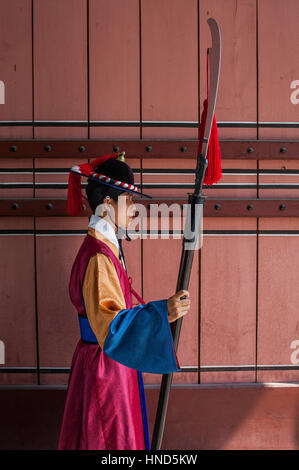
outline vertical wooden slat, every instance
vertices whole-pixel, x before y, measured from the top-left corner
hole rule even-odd
[[[35,319],[34,306],[35,302],[34,285],[34,252],[33,235],[5,235],[1,236],[1,295],[0,339],[5,343],[5,363],[0,367],[36,367],[35,330]],[[0,26],[1,34],[0,50],[1,64],[1,74],[0,79],[4,82],[5,90],[5,103],[0,105],[0,121],[32,121],[32,19],[31,2],[24,0],[17,0],[13,2],[5,0],[1,2]],[[0,373],[1,384],[36,384],[36,373]],[[0,138],[32,138],[32,126],[0,126]],[[33,218],[1,218],[1,230],[27,229],[32,230],[33,226]],[[32,197],[34,191],[30,188],[3,188],[1,192],[1,197]],[[3,169],[32,168],[32,159],[24,159],[17,161],[9,158],[0,162]],[[25,174],[1,175],[1,182],[9,182],[14,181],[32,183],[32,173]]]
[[[139,121],[139,15],[138,0],[128,0],[124,2],[120,0],[109,1],[105,0],[90,0],[90,121]],[[139,127],[108,127],[90,127],[90,138],[139,138]]]
[[[80,336],[77,313],[70,300],[68,287],[72,265],[85,235],[66,235],[55,233],[57,234],[37,234],[37,279],[38,295],[37,300],[39,319],[39,347],[40,367],[70,367],[73,353]],[[87,217],[71,218],[58,217],[49,219],[45,218],[37,218],[37,230],[81,230],[83,234],[87,229],[88,221]],[[41,374],[41,384],[67,384],[68,374]]]
[[[85,0],[68,0],[61,2],[55,0],[51,2],[34,2],[34,90],[35,120],[61,120],[88,121],[87,64],[87,9]],[[68,236],[51,236],[47,237],[36,235],[37,267],[37,297],[40,367],[69,367],[76,339],[78,339],[77,325],[72,306],[68,298],[68,284],[71,267],[79,238],[72,238],[73,244]],[[87,138],[89,127],[85,127],[35,127],[35,138]],[[44,225],[51,230],[62,228],[66,225],[74,229],[79,222],[69,217],[65,222],[60,218],[53,220],[36,220],[36,229]],[[49,151],[49,160],[42,162],[36,162],[36,168],[51,167],[70,167],[76,162],[66,159],[60,162],[52,159]],[[36,175],[36,182],[67,182],[69,175]],[[35,195],[39,197],[48,197],[52,195],[66,197],[67,189],[37,189]],[[61,375],[54,376],[41,374],[41,384],[58,383],[66,383],[67,376]],[[82,153],[82,164],[85,160]],[[52,294],[58,291],[59,295]]]
[[[228,0],[224,3],[217,0],[200,0],[200,55],[201,111],[203,101],[207,95],[206,60],[207,47],[211,47],[211,38],[207,20],[210,16],[217,20],[221,32],[222,46],[221,68],[218,95],[215,113],[217,121],[231,121],[256,122],[257,111],[256,54],[256,0],[250,0],[242,3],[236,0]],[[230,138],[239,139],[256,138],[256,128],[219,128],[219,138]]]
[[[17,0],[13,2],[7,0],[3,0],[1,4],[0,27],[1,33],[0,50],[1,64],[0,71],[1,69],[0,79],[4,82],[5,88],[5,104],[0,104],[0,121],[32,121],[32,21],[31,2],[24,0]],[[0,126],[0,139],[19,138],[32,138],[32,126]]]
[[[32,121],[32,27],[31,2],[24,0],[18,0],[14,2],[3,0],[1,4],[0,27],[2,39],[0,43],[1,70],[0,79],[4,82],[5,90],[5,100],[4,104],[0,104],[0,121]],[[32,138],[32,126],[0,126],[0,139],[21,138]],[[32,188],[2,188],[0,192],[1,197],[32,197],[33,193]],[[11,158],[1,160],[1,168],[32,168],[32,159],[14,160]],[[32,174],[28,174],[12,175],[0,175],[2,183],[11,181],[32,183]]]
[[[291,87],[292,82],[299,79],[299,71],[296,59],[298,52],[299,31],[298,28],[298,2],[294,0],[277,1],[265,0],[258,3],[259,67],[259,120],[262,122],[298,122],[298,105],[292,103],[291,96],[295,89]],[[260,138],[265,139],[299,139],[299,128],[260,128]]]
[[[26,235],[0,235],[0,271],[1,275],[0,292],[1,304],[0,327],[0,340],[4,342],[5,350],[5,363],[0,365],[0,368],[6,367],[10,368],[19,367],[36,368],[35,336],[34,285],[34,268],[33,237],[30,233]],[[36,375],[32,373],[4,373],[0,371],[0,384],[36,384]],[[16,219],[1,217],[1,230],[33,230],[32,217]]]
[[[214,236],[204,236],[203,243],[201,265],[201,333],[200,366],[251,365],[255,365],[255,303],[256,287],[255,282],[256,260],[256,238],[252,236]],[[200,58],[201,105],[207,94],[206,51],[211,45],[210,32],[206,21],[210,16],[217,20],[221,32],[222,48],[220,80],[215,115],[218,122],[227,122],[256,123],[257,115],[256,15],[256,0],[244,2],[229,0],[224,7],[223,2],[202,0],[200,4]],[[209,197],[256,197],[256,162],[250,161],[222,160],[222,169],[239,169],[239,174],[232,175],[224,174],[219,183],[203,190],[203,194]],[[256,220],[240,219],[213,220],[206,217],[203,229],[256,230]],[[230,382],[254,381],[254,372],[245,372],[201,372],[200,382]],[[236,127],[218,127],[219,138],[255,139],[257,135],[256,128]],[[240,183],[253,184],[251,188],[242,189],[236,186]],[[253,170],[253,175],[242,175],[242,170]],[[220,186],[226,184],[236,185],[233,189]]]
[[[56,0],[49,2],[34,2],[34,88],[35,120],[55,121],[60,120],[87,121],[87,33],[86,0],[67,0],[63,2]],[[87,138],[87,127],[76,127],[72,128],[62,127],[36,127],[35,132],[35,138],[55,137],[60,138],[66,137]]]
[[[181,252],[181,239],[169,237],[169,239],[152,239],[144,240],[145,249],[144,250],[144,297],[145,301],[166,299],[175,294],[176,285]],[[198,350],[198,305],[197,300],[198,268],[198,252],[195,252],[194,263],[189,288],[192,305],[183,322],[179,345],[177,353],[179,362],[181,366],[197,366]],[[197,383],[197,373],[181,373],[173,375],[173,383]],[[159,382],[162,376],[154,374],[145,374],[147,384]],[[150,267],[154,266],[154,272]],[[146,269],[148,265],[151,269]]]
[[[141,32],[142,48],[142,121],[189,121],[198,122],[198,12],[197,1],[167,0],[156,2],[142,0],[141,5],[142,28]],[[143,242],[144,291],[147,299],[169,297],[175,293],[181,250],[181,240],[149,240]],[[178,355],[181,365],[197,366],[198,352],[197,324],[198,320],[198,257],[196,253],[189,290],[192,294],[192,311],[183,323],[180,340]],[[176,127],[142,127],[142,138],[197,138],[199,128]],[[146,189],[144,191],[155,196],[187,195],[188,190]],[[174,374],[172,382],[197,382],[197,373]],[[155,159],[154,161],[143,160],[142,165],[143,169],[162,167],[166,163]],[[142,182],[167,180],[167,177],[148,176],[144,173]],[[169,161],[166,167],[186,168],[187,162]],[[160,382],[160,376],[155,377],[148,374],[145,381]],[[190,180],[190,177],[178,177],[181,182]],[[195,169],[196,161],[190,163]],[[156,274],[153,276],[154,265]]]
[[[291,343],[298,338],[297,323],[299,299],[297,293],[297,270],[298,236],[273,236],[259,235],[259,269],[258,334],[257,355],[258,365],[291,365]],[[291,87],[292,82],[299,79],[299,70],[294,59],[298,53],[298,1],[289,0],[274,3],[268,0],[258,3],[259,67],[259,118],[261,122],[289,123],[298,121],[298,105],[292,103],[291,96],[295,89]],[[260,175],[260,182],[281,184],[298,182],[298,175],[284,174],[284,170],[298,170],[298,162],[289,160],[286,152],[279,161],[261,161],[258,166],[262,169],[281,171],[281,175]],[[261,139],[299,139],[299,128],[260,128],[259,134]],[[260,220],[260,230],[298,230],[298,223],[296,218],[277,219],[264,218]],[[258,371],[258,381],[287,381],[298,380],[298,371],[270,371]],[[260,197],[297,197],[298,190],[290,188],[260,189]]]
[[[184,1],[180,0],[163,0],[155,3],[149,0],[141,1],[142,9],[142,109],[143,121],[198,121],[198,47],[197,1],[193,0]],[[198,134],[198,128],[166,128],[143,127],[143,138],[196,138]]]
[[[259,306],[257,359],[259,365],[282,365],[293,366],[297,364],[292,361],[291,355],[297,347],[292,347],[292,342],[298,340],[298,309],[299,305],[298,282],[298,235],[272,235],[260,234],[259,239]],[[286,218],[282,219],[260,218],[260,230],[299,230],[299,218]],[[283,381],[298,381],[299,375],[298,371],[290,370],[272,371],[258,371],[258,380],[266,382]]]
[[[255,276],[256,266],[256,237],[248,235],[210,235],[203,236],[201,279],[201,327],[200,366],[230,366],[255,365],[255,350],[256,280]],[[254,371],[244,371],[218,372],[201,372],[200,377],[201,383],[218,382],[252,382],[255,378]],[[221,230],[256,230],[256,219],[228,218],[221,221]],[[204,230],[219,230],[219,221],[207,217],[204,221]]]

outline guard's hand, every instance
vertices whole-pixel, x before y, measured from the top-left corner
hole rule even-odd
[[[175,321],[179,318],[185,315],[186,315],[190,308],[191,303],[189,291],[185,290],[180,290],[174,295],[167,299],[168,320],[169,322],[170,323]],[[182,301],[180,298],[183,297]]]

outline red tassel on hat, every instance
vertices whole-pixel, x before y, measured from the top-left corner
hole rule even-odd
[[[207,154],[208,165],[206,169],[203,184],[210,185],[216,183],[220,180],[222,176],[221,159],[221,155],[219,142],[218,137],[218,130],[215,115],[214,113],[211,130]],[[203,104],[203,110],[201,118],[200,131],[199,138],[198,155],[200,155],[202,147],[203,140],[206,121],[207,112],[208,104],[208,98],[206,98]],[[208,50],[207,52],[207,84],[208,96],[209,94],[208,67]]]
[[[69,175],[68,184],[68,189],[67,210],[68,214],[74,216],[78,215],[82,210],[82,205],[81,182],[81,175],[77,173],[70,171]]]
[[[114,152],[113,154],[105,155],[97,158],[88,163],[81,164],[76,166],[76,169],[81,173],[77,173],[71,170],[69,174],[68,185],[68,189],[67,210],[68,214],[74,216],[79,215],[82,211],[82,198],[81,175],[88,176],[94,173],[95,168],[106,161],[110,159],[114,159],[118,158],[119,154]]]

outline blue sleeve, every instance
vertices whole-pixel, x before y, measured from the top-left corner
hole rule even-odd
[[[165,298],[164,300],[154,301],[128,309],[124,309],[119,312],[110,324],[108,334],[104,342],[103,350],[109,357],[122,364],[133,369],[144,372],[165,374],[179,371],[178,365],[174,349],[172,334],[168,320],[167,301]]]

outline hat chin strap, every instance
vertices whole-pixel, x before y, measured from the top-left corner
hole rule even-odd
[[[129,236],[127,232],[127,228],[124,230],[120,227],[116,223],[111,217],[110,212],[107,211],[107,214],[112,222],[115,226],[115,228],[116,226],[118,231],[122,236],[125,233],[125,237],[127,241],[132,241],[132,240]],[[120,241],[122,237],[119,239]]]
[[[121,256],[121,257],[124,261],[124,255],[122,247],[122,237],[120,238],[118,238],[119,249]],[[121,235],[123,235],[124,231],[124,230],[115,223],[115,221],[113,221],[109,212],[107,212],[108,215],[110,219],[114,224],[117,228]],[[127,228],[125,231],[126,238],[127,241],[131,241],[131,239],[127,233]]]
[[[125,233],[125,236],[127,241],[132,241],[132,240],[129,236],[127,232],[127,227],[125,231],[120,227],[116,224],[114,220],[112,220],[111,216],[108,210],[107,213],[107,214],[112,222],[117,228],[119,234],[120,233],[122,235]],[[109,201],[110,197],[109,195],[108,195],[106,197]],[[122,236],[121,238],[119,240],[121,241]],[[122,246],[121,249],[122,251]],[[120,244],[121,246],[121,243]]]

